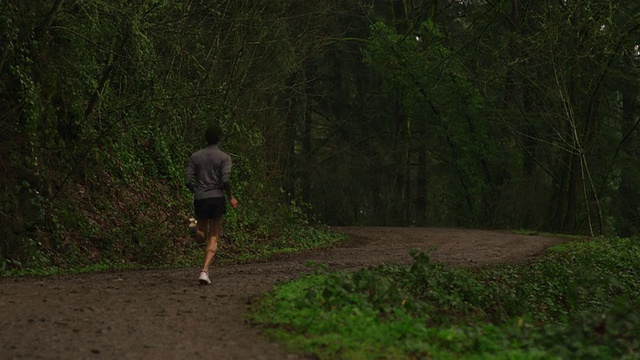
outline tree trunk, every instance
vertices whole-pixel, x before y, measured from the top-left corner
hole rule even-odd
[[[580,159],[577,154],[566,152],[564,155],[564,159],[560,176],[550,204],[552,208],[547,212],[551,215],[550,222],[550,228],[555,231],[562,232],[567,232],[575,229],[576,221],[577,199],[577,182],[580,163]]]
[[[387,206],[391,209],[390,219],[393,225],[398,225],[402,223],[404,215],[402,210],[405,204],[406,169],[406,142],[404,138],[404,129],[406,125],[406,117],[402,109],[400,102],[396,100],[396,110],[394,116],[394,156],[395,160],[394,165],[395,178],[393,190],[393,197]]]
[[[56,2],[52,5],[51,9],[42,23],[37,27],[35,31],[35,35],[36,39],[40,39],[50,28],[54,21],[58,12],[59,12],[65,0],[56,0]]]
[[[427,207],[427,162],[426,149],[421,145],[418,150],[418,162],[416,192],[416,225],[423,226],[427,225],[427,219],[426,215]]]
[[[638,88],[624,91],[622,95],[623,97],[623,112],[624,130],[623,134],[628,134],[626,140],[623,144],[622,150],[624,155],[620,178],[621,181],[618,192],[618,197],[619,201],[618,206],[620,219],[617,228],[618,235],[623,236],[629,236],[636,234],[640,231],[640,190],[637,184],[637,179],[640,178],[640,160],[640,141],[638,141],[638,123],[639,123],[637,107],[638,93]]]
[[[302,200],[305,205],[311,203],[311,164],[313,163],[311,151],[312,151],[311,135],[312,125],[312,119],[311,114],[308,109],[309,104],[305,101],[303,134],[302,141],[302,156],[304,160],[304,168],[302,169],[301,190]],[[310,208],[305,206],[307,218],[310,219],[311,215]]]

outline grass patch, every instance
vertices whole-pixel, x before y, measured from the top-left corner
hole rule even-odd
[[[272,292],[267,294],[250,316],[253,321],[264,326],[266,332],[297,351],[314,354],[321,359],[407,359],[431,357],[441,359],[525,359],[578,358],[601,359],[619,358],[640,359],[640,314],[640,273],[637,266],[640,250],[639,239],[600,238],[592,240],[578,240],[552,247],[543,258],[524,265],[490,267],[472,270],[446,268],[429,260],[428,254],[412,252],[413,261],[410,266],[382,266],[350,273],[325,271],[323,266],[318,266],[313,274],[279,286]]]
[[[277,255],[294,253],[316,249],[326,248],[347,239],[345,235],[332,232],[326,229],[321,229],[310,227],[298,229],[273,240],[265,240],[261,241],[238,239],[237,238],[232,241],[228,238],[223,237],[220,241],[219,248],[216,255],[216,261],[222,264],[234,264],[265,261],[270,259]],[[180,267],[201,266],[204,256],[204,245],[194,243],[174,265]]]
[[[520,235],[537,236],[547,237],[560,238],[564,238],[574,240],[587,240],[591,238],[590,236],[577,234],[569,234],[553,233],[535,230],[527,229],[517,229],[515,230],[511,230],[512,233]]]
[[[346,240],[347,236],[322,229],[309,227],[301,228],[276,241],[249,241],[241,243],[224,244],[225,239],[221,239],[223,243],[216,256],[216,261],[222,264],[234,264],[252,262],[265,261],[277,255],[330,247],[338,242]],[[18,266],[6,267],[0,273],[0,277],[27,276],[49,276],[53,275],[130,270],[180,268],[201,266],[204,258],[204,244],[198,244],[194,242],[182,248],[182,252],[176,256],[168,256],[164,262],[140,263],[123,261],[119,263],[105,261],[88,265],[84,264],[68,267],[53,266],[25,267]]]
[[[33,276],[47,276],[69,274],[74,274],[99,272],[142,269],[146,266],[131,263],[115,264],[105,262],[92,265],[70,268],[65,268],[54,266],[50,266],[38,268],[16,268],[0,272],[0,277],[10,277]]]

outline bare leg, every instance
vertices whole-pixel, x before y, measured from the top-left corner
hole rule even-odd
[[[205,243],[206,241],[207,227],[208,223],[207,219],[198,219],[197,224],[197,229],[195,234],[196,240],[199,243]]]
[[[222,216],[215,219],[210,219],[204,220],[207,224],[207,229],[206,233],[207,245],[204,264],[203,271],[208,271],[210,264],[214,257],[217,250],[217,242],[221,231],[223,218]]]

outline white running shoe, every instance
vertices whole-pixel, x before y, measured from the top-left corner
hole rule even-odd
[[[204,271],[201,271],[199,277],[199,281],[201,285],[210,285],[211,283],[210,278],[209,280],[208,272]]]

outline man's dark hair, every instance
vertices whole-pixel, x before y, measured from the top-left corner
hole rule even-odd
[[[222,135],[222,131],[220,127],[213,125],[215,126],[210,126],[206,131],[205,135],[206,141],[208,145],[214,145],[219,143],[221,139]]]

